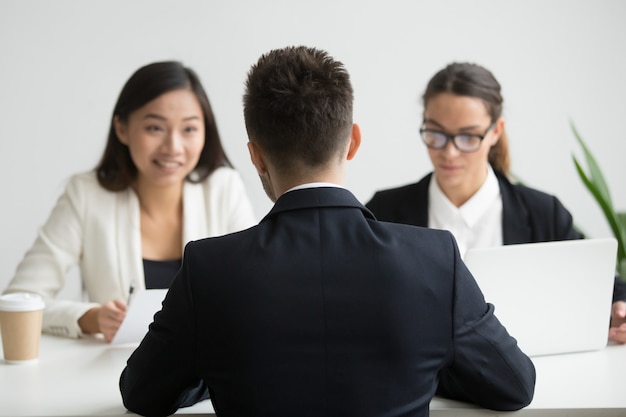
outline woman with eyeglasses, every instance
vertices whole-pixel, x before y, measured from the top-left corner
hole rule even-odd
[[[378,191],[366,205],[379,220],[449,230],[455,237],[462,255],[471,248],[535,242],[580,239],[584,236],[574,228],[572,216],[556,197],[510,181],[508,143],[502,111],[503,98],[500,85],[491,72],[479,65],[468,63],[452,63],[435,74],[429,82],[423,95],[423,124],[419,133],[427,148],[434,170],[416,183],[388,190]],[[611,325],[609,338],[626,344],[626,286],[616,279]]]

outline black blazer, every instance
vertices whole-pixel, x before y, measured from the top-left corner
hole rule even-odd
[[[583,234],[575,229],[571,214],[556,197],[520,184],[513,184],[501,173],[494,170],[498,180],[502,201],[502,217],[503,245],[513,244],[578,239],[584,238]],[[424,227],[428,227],[428,190],[432,175],[432,172],[416,183],[397,188],[376,192],[373,197],[366,205],[374,214],[378,220],[415,225]],[[614,291],[614,300],[626,300],[626,285],[616,276]]]
[[[492,305],[486,303],[477,285],[460,258],[454,239],[449,232],[376,221],[347,189],[327,187],[292,191],[281,196],[269,214],[256,226],[242,232],[188,243],[183,263],[148,334],[130,358],[119,382],[125,407],[142,415],[168,415],[189,401],[192,390],[201,382],[207,385],[217,416],[360,416],[427,416],[430,401],[439,386],[440,394],[475,403],[483,407],[510,411],[527,405],[533,397],[535,374],[533,364],[494,316]]]

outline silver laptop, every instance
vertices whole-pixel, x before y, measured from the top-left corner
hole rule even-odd
[[[617,240],[610,238],[523,244],[468,250],[464,260],[483,292],[486,301],[495,305],[495,314],[527,355],[536,356],[603,349],[607,343],[617,251]]]

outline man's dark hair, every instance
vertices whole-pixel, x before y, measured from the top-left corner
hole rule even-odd
[[[263,55],[249,71],[244,96],[244,115],[247,132],[251,141],[257,143],[279,170],[288,171],[297,167],[314,168],[323,166],[335,157],[340,158],[350,136],[352,125],[353,91],[348,73],[342,63],[333,59],[326,51],[300,46],[273,50]]]

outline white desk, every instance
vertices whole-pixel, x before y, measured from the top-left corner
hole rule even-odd
[[[0,416],[28,417],[51,416],[126,416],[130,414],[122,405],[118,384],[119,376],[133,347],[113,347],[97,339],[74,340],[43,335],[38,364],[29,365],[9,365],[0,360]],[[623,385],[626,380],[626,346],[612,345],[600,351],[565,355],[533,358],[538,373],[535,397],[530,406],[518,412],[506,413],[483,410],[468,404],[436,398],[431,402],[431,416],[516,416],[589,417],[626,416],[626,390]],[[192,407],[179,410],[179,415],[212,415],[213,409],[210,401],[205,401]]]

